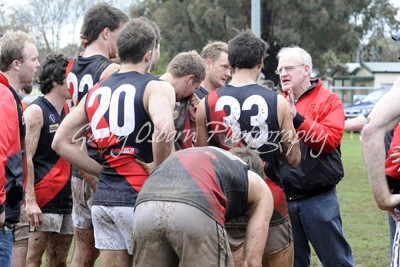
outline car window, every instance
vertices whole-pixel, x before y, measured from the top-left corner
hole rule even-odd
[[[361,101],[361,103],[368,103],[366,102],[376,103],[384,94],[390,90],[390,88],[389,88],[382,89],[374,91],[369,94],[364,98]]]

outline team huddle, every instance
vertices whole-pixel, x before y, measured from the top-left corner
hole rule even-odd
[[[35,40],[21,31],[8,31],[0,40],[0,91],[2,95],[0,106],[7,132],[0,132],[1,149],[0,160],[0,225],[4,224],[0,243],[5,253],[2,266],[40,266],[45,252],[47,266],[65,266],[72,239],[74,244],[71,266],[93,266],[98,257],[102,266],[310,266],[310,242],[323,266],[355,266],[351,250],[343,234],[336,185],[344,176],[340,153],[340,143],[344,130],[344,115],[341,101],[335,94],[323,87],[321,80],[310,78],[312,67],[311,56],[301,47],[285,47],[279,53],[277,70],[284,96],[257,84],[269,45],[249,31],[240,32],[227,43],[218,41],[208,43],[200,53],[193,51],[180,53],[172,59],[163,75],[156,77],[149,73],[156,69],[160,54],[160,31],[156,23],[144,17],[130,19],[121,10],[104,3],[94,5],[86,12],[80,34],[84,51],[72,60],[62,55],[50,55],[39,64]],[[38,85],[42,94],[22,112],[22,107],[15,108],[16,92],[24,83],[31,83],[38,68]]]

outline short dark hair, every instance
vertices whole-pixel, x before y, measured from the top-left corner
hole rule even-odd
[[[160,40],[161,38],[159,26],[153,21],[148,18],[144,16],[142,16],[138,18],[141,19],[149,23],[153,28],[155,32],[156,36],[156,47],[160,44]]]
[[[25,92],[26,95],[27,93],[27,95],[31,93],[33,88],[32,85],[33,84],[27,83],[26,83],[21,86],[21,90]]]
[[[49,54],[41,65],[39,74],[38,79],[39,88],[41,92],[45,95],[49,93],[53,88],[52,82],[62,85],[65,81],[65,74],[67,66],[69,61],[64,55],[60,54],[55,55],[53,54]]]
[[[266,56],[268,46],[266,42],[259,38],[254,35],[251,31],[247,30],[240,33],[228,42],[228,57],[229,63],[234,71],[235,68],[244,69],[250,69],[254,68],[257,64],[261,63]]]
[[[119,28],[121,23],[125,23],[129,20],[128,16],[121,10],[106,3],[99,3],[90,7],[84,16],[84,20],[80,32],[83,46],[85,47],[95,41],[103,30],[108,27],[112,31],[113,31]]]
[[[121,62],[122,63],[127,62],[134,63],[138,63],[142,61],[144,56],[148,50],[154,49],[156,44],[156,34],[152,25],[148,22],[142,19],[134,18],[125,24],[124,26],[118,34],[117,39],[117,44],[118,52]]]
[[[250,148],[246,147],[235,147],[229,150],[229,151],[236,156],[245,162],[249,167],[249,169],[257,174],[262,178],[265,179],[264,165],[258,153],[254,150]]]

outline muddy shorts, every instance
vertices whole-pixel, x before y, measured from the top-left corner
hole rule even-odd
[[[292,227],[289,219],[279,224],[271,225],[269,227],[268,237],[264,252],[264,255],[270,255],[278,252],[290,246],[293,242]],[[226,229],[229,239],[229,243],[232,250],[234,251],[240,248],[244,245],[245,239],[246,227],[233,227],[227,226]]]
[[[95,245],[96,248],[102,250],[127,250],[129,254],[132,254],[132,237],[134,213],[134,207],[105,206],[94,205],[92,208],[92,217],[94,229]]]
[[[30,226],[30,232],[36,231],[43,232],[53,232],[66,235],[73,234],[74,230],[72,220],[72,215],[70,214],[59,214],[43,213],[42,216],[43,221],[42,222],[42,223],[37,230],[32,226]]]
[[[30,227],[26,212],[26,211],[23,205],[21,205],[20,221],[12,227],[14,239],[13,240],[13,246],[27,246],[28,242],[29,234]]]
[[[214,220],[199,209],[187,204],[176,202],[151,201],[141,203],[136,207],[135,214],[135,221],[133,235],[134,253],[134,266],[156,266],[160,267],[179,266],[233,266],[233,261],[225,229]]]
[[[71,185],[72,189],[73,207],[72,214],[73,224],[76,228],[83,229],[93,229],[91,212],[91,208],[93,197],[93,191],[84,179],[73,175]]]

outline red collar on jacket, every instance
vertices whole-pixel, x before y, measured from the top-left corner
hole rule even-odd
[[[1,73],[0,74],[0,83],[3,84],[9,88],[10,88],[10,85],[7,78]]]

